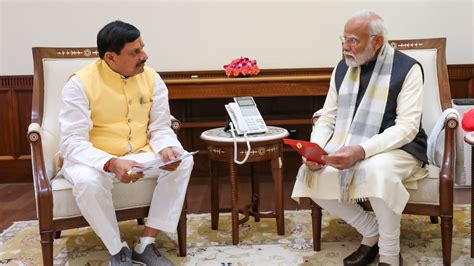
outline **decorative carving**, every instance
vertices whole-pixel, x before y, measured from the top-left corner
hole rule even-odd
[[[90,49],[86,49],[82,51],[80,50],[63,50],[57,51],[57,55],[64,56],[74,56],[83,55],[87,57],[94,56],[98,56],[98,51],[96,50],[91,51]]]
[[[29,141],[33,143],[39,140],[39,134],[37,132],[33,132],[28,135]]]
[[[276,152],[280,150],[279,149],[278,145],[273,145],[266,150],[266,151],[270,153]]]
[[[390,44],[393,48],[397,49],[398,48],[415,48],[422,47],[423,45],[423,43],[415,42],[403,42],[399,43],[395,42],[391,42]]]
[[[251,149],[250,154],[250,155],[254,156],[259,152],[253,149]],[[240,150],[239,152],[240,154],[244,154],[245,155],[247,151],[245,150]]]
[[[220,155],[227,153],[225,151],[217,147],[217,148],[213,146],[209,145],[208,148],[209,153],[212,153]]]
[[[257,150],[253,149],[250,151],[250,155],[253,156],[257,155],[262,156],[266,154],[267,153],[272,153],[280,151],[278,145],[272,145],[270,146],[262,147],[258,147]],[[244,155],[246,154],[246,150],[240,150],[239,153]]]
[[[452,129],[455,128],[456,128],[457,124],[458,124],[456,120],[452,119],[451,118],[448,122],[447,126]]]
[[[179,120],[173,119],[171,121],[171,128],[175,131],[179,130],[181,127],[181,122]]]

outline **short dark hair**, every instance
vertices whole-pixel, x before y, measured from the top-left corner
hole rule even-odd
[[[120,54],[120,52],[125,45],[127,43],[135,41],[140,35],[140,31],[136,27],[132,25],[119,20],[116,20],[105,25],[99,32],[97,36],[97,48],[99,52],[99,57],[103,60],[105,53],[111,51]]]

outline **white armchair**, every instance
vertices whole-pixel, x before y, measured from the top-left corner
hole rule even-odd
[[[33,48],[34,68],[33,102],[32,107],[32,121],[28,129],[28,139],[30,143],[35,193],[44,265],[52,265],[53,259],[53,236],[60,237],[61,230],[87,226],[87,221],[83,218],[72,194],[72,186],[62,175],[58,174],[58,167],[55,158],[58,151],[60,141],[58,120],[61,95],[61,91],[71,74],[97,59],[98,53],[96,48]],[[147,216],[155,185],[156,179],[139,179],[133,186],[118,182],[114,184],[112,193],[118,221],[136,219],[143,225],[143,218]],[[180,256],[186,256],[186,202],[178,226],[178,240]],[[172,127],[176,132],[180,126],[179,121],[172,119]]]

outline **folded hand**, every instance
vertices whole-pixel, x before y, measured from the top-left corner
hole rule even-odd
[[[138,179],[143,177],[143,173],[142,172],[136,173],[131,172],[132,167],[139,167],[143,169],[144,165],[135,161],[131,160],[124,159],[118,158],[112,158],[110,162],[110,171],[114,173],[115,175],[121,182],[126,183],[133,183],[138,180]]]
[[[313,171],[317,171],[321,169],[325,166],[324,164],[320,164],[320,163],[307,160],[305,157],[302,157],[302,163],[306,165],[309,169]]]
[[[180,156],[181,156],[181,154],[175,150],[169,147],[160,151],[161,160],[164,162],[169,162],[167,161],[173,160]],[[161,169],[169,171],[174,171],[180,165],[181,161],[177,161],[177,162],[161,167]]]
[[[356,163],[364,159],[365,157],[365,152],[363,148],[359,145],[355,146],[346,146],[342,147],[335,152],[329,155],[322,156],[322,160],[326,161],[327,165],[331,166],[340,170],[347,169],[351,167]]]

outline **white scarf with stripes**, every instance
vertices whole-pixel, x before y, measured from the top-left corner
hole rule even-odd
[[[355,109],[360,79],[360,67],[349,67],[339,90],[338,96],[336,122],[334,132],[332,138],[324,149],[330,154],[336,151],[343,146],[353,146],[361,143],[379,133],[387,101],[392,68],[393,62],[394,50],[387,42],[379,52],[375,66],[365,93],[355,113]],[[351,168],[339,171],[340,175],[340,187],[341,191],[340,201],[345,202],[349,202],[349,188],[353,179],[355,165]],[[357,189],[364,189],[365,183],[365,171],[359,167],[357,170]],[[305,182],[311,187],[317,179],[317,172],[313,172],[308,169],[304,175]],[[359,199],[352,199],[355,201]]]

